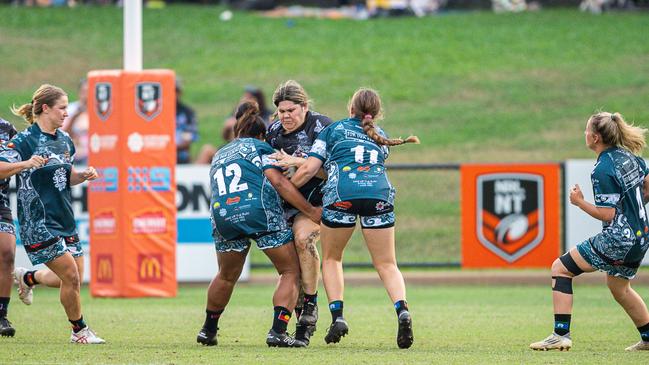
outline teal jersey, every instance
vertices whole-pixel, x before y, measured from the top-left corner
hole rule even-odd
[[[318,136],[311,149],[309,156],[318,158],[324,162],[324,167],[327,172],[328,176],[323,192],[324,193],[323,206],[328,206],[338,201],[344,201],[356,199],[377,199],[393,203],[395,191],[388,179],[384,164],[389,154],[389,147],[379,145],[365,133],[358,118],[349,118],[334,123],[325,128]],[[381,135],[387,138],[386,134],[377,126],[376,131]]]
[[[282,199],[263,173],[266,169],[275,168],[281,171],[268,156],[275,152],[269,144],[253,138],[241,138],[233,141],[220,149],[213,157],[210,171],[211,193],[211,214],[214,238],[229,240],[247,237],[252,238],[268,233],[282,230],[288,228],[283,216]]]
[[[0,152],[0,160],[13,163],[28,160],[34,155],[39,155],[47,159],[47,163],[43,167],[24,170],[18,174],[17,208],[21,239],[25,245],[31,245],[62,236],[66,237],[76,235],[77,231],[71,202],[70,179],[75,149],[72,141],[67,133],[57,129],[55,134],[43,133],[35,122],[24,131],[18,134],[6,145],[6,149]]]
[[[599,207],[610,207],[615,208],[615,218],[610,222],[603,222],[603,234],[611,238],[607,247],[603,247],[602,251],[614,257],[623,257],[624,263],[632,263],[641,261],[649,245],[649,227],[646,210],[643,201],[643,182],[645,177],[649,172],[643,159],[622,148],[614,147],[602,152],[599,156],[591,176],[595,201],[595,205]],[[627,244],[618,244],[622,242]]]

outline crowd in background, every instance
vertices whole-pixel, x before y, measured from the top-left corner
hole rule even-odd
[[[361,19],[376,17],[412,15],[420,17],[446,10],[454,10],[484,8],[490,8],[496,12],[516,12],[537,10],[544,6],[579,6],[580,10],[598,14],[610,10],[631,10],[649,7],[649,0],[567,0],[563,1],[541,0],[321,0],[315,3],[311,1],[306,5],[302,6],[297,2],[282,0],[143,0],[145,6],[152,8],[160,8],[169,3],[191,3],[207,5],[225,5],[245,10],[256,10],[271,11],[272,16],[295,16],[342,17]],[[81,5],[112,5],[123,6],[123,0],[0,0],[0,2],[9,3],[13,5],[38,6],[66,6],[73,7]],[[340,8],[335,13],[321,12],[314,13],[307,6],[311,7],[332,8]]]

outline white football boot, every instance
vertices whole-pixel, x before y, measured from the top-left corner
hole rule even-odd
[[[572,346],[572,341],[569,334],[562,336],[553,333],[549,336],[541,341],[530,344],[529,347],[534,350],[546,351],[551,350],[569,351]]]
[[[99,337],[87,326],[75,334],[74,330],[72,332],[70,340],[71,343],[80,344],[104,344],[106,341]]]
[[[13,274],[14,276],[14,280],[18,286],[18,290],[19,298],[23,303],[27,305],[31,305],[33,301],[33,288],[28,285],[24,282],[24,276],[28,269],[21,267],[16,267]]]

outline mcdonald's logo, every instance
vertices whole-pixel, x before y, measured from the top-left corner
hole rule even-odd
[[[144,283],[161,283],[163,280],[163,260],[161,254],[151,254],[147,255],[140,254],[138,257],[138,268],[139,266],[138,275],[138,281]]]
[[[113,264],[112,255],[103,254],[103,255],[97,255],[95,275],[96,273],[96,281],[99,283],[112,284],[114,276],[113,273]]]

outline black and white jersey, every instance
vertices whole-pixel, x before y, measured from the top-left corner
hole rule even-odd
[[[278,119],[269,125],[266,140],[275,150],[282,150],[291,155],[306,158],[314,142],[322,130],[333,122],[330,118],[313,111],[308,111],[305,117],[305,121],[297,130],[287,133]],[[303,196],[310,202],[315,205],[321,205],[322,195],[318,186],[322,183],[322,179],[314,177],[299,189]]]

